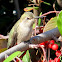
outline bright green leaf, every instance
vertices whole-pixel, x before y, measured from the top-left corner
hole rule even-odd
[[[37,10],[40,8],[38,7],[32,7]]]
[[[22,61],[25,62],[30,62],[30,58],[29,51],[28,49],[25,55],[24,54]]]
[[[60,33],[62,36],[62,12],[61,10],[57,18],[57,25]]]
[[[41,18],[39,18],[38,21],[38,26],[40,26],[41,22]],[[42,14],[42,12],[41,12],[39,16],[43,15]]]
[[[14,58],[20,54],[22,53],[19,51],[17,51],[12,54],[2,62],[9,62],[14,59]]]
[[[51,6],[51,4],[46,2],[43,2],[43,3]]]

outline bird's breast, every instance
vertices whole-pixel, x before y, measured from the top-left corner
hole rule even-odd
[[[18,33],[17,39],[19,42],[20,44],[20,42],[29,40],[32,34],[32,27],[28,27],[22,24],[20,24],[17,29],[17,33]]]

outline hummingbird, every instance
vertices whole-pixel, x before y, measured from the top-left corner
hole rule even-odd
[[[33,29],[32,27],[35,22],[36,19],[40,17],[35,16],[32,12],[24,12],[24,14],[22,14],[22,16],[20,18],[15,24],[12,28],[9,33],[8,43],[7,44],[7,48],[13,47],[16,43],[18,44],[24,41],[27,41],[31,38]],[[45,17],[43,16],[41,17],[39,18],[41,18]]]

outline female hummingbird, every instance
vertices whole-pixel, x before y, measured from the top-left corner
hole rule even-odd
[[[12,47],[17,43],[18,44],[24,41],[26,41],[30,39],[32,34],[32,29],[33,31],[32,27],[34,23],[36,18],[39,18],[35,16],[34,15],[32,12],[24,12],[24,13],[21,17],[15,24],[12,28],[9,34],[8,42],[7,47],[8,48]],[[40,17],[43,18],[45,16]]]

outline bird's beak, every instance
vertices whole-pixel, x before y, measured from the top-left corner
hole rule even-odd
[[[47,16],[35,16],[34,19],[36,19],[45,17]]]

